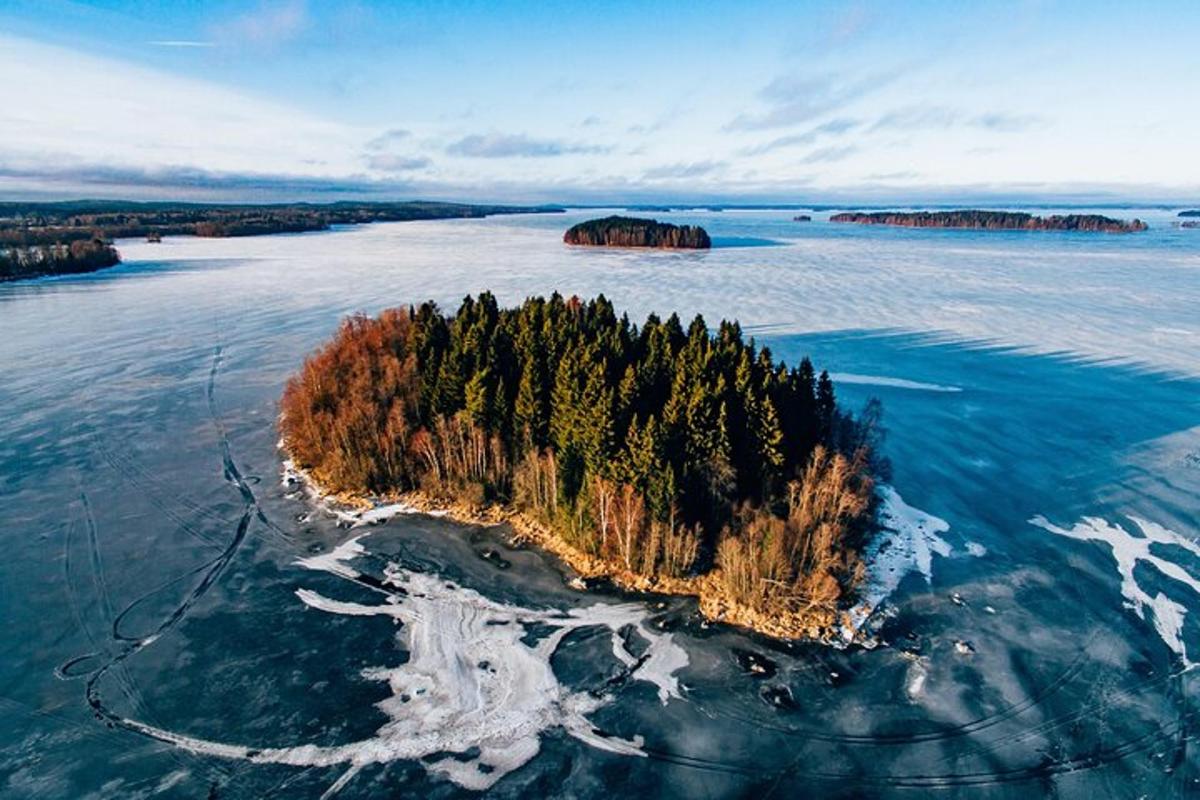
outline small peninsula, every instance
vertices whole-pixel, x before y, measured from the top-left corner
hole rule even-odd
[[[84,200],[57,202],[0,202],[0,282],[49,275],[83,273],[115,265],[121,260],[111,241],[120,238],[140,238],[157,243],[165,236],[238,237],[327,230],[334,225],[350,225],[374,222],[486,217],[494,214],[560,212],[562,208],[546,206],[505,206],[416,201],[398,202],[340,202],[324,204],[217,205],[211,204]]]
[[[119,253],[112,244],[99,236],[91,238],[30,247],[0,247],[0,282],[28,277],[88,273],[121,263]]]
[[[707,233],[702,227],[685,225],[681,226],[649,219],[615,216],[578,223],[566,231],[562,240],[569,245],[674,249],[709,249],[712,243]]]
[[[724,321],[712,332],[699,315],[685,328],[676,315],[634,325],[602,296],[586,302],[554,295],[504,310],[486,293],[466,299],[451,317],[431,302],[348,319],[287,383],[281,403],[282,446],[292,462],[321,491],[346,501],[401,501],[422,509],[446,508],[459,521],[507,521],[518,536],[559,556],[584,578],[603,576],[634,590],[697,596],[703,615],[779,637],[833,637],[866,571],[861,553],[877,523],[876,483],[884,467],[876,458],[878,405],[873,403],[857,418],[839,408],[828,373],[817,375],[807,358],[791,369],[743,337],[738,323]]]
[[[953,211],[883,212],[848,212],[831,215],[830,222],[927,228],[956,228],[963,229],[1073,231],[1113,233],[1126,233],[1144,231],[1148,227],[1140,220],[1125,221],[1095,214],[1054,215],[1043,217],[1021,212],[978,210],[957,210]]]

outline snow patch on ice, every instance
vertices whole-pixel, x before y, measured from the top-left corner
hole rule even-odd
[[[436,510],[426,511],[402,502],[386,503],[378,503],[369,509],[356,509],[347,507],[333,501],[318,486],[309,474],[297,466],[291,458],[282,460],[281,486],[295,490],[303,490],[310,500],[321,510],[337,519],[340,524],[348,528],[378,524],[398,515],[423,514],[430,516],[445,516],[448,512],[444,510]]]
[[[382,504],[369,509],[360,511],[329,508],[330,513],[334,514],[340,522],[351,527],[378,524],[398,515],[421,513],[420,510],[408,504],[399,503]]]
[[[882,529],[862,553],[868,568],[867,577],[860,591],[860,602],[848,611],[849,623],[843,627],[842,636],[849,642],[875,610],[895,591],[910,572],[919,572],[929,585],[932,579],[932,558],[934,554],[944,557],[951,556],[952,547],[941,535],[950,529],[946,521],[908,505],[894,488],[884,485],[879,490],[882,502],[879,514]]]
[[[1126,599],[1126,606],[1144,620],[1146,607],[1151,610],[1156,631],[1167,646],[1181,658],[1186,667],[1192,666],[1181,637],[1186,607],[1159,592],[1153,597],[1137,583],[1133,573],[1138,561],[1151,565],[1168,578],[1186,586],[1200,596],[1200,580],[1172,561],[1151,552],[1151,545],[1155,544],[1180,547],[1200,557],[1200,543],[1186,538],[1160,525],[1138,517],[1129,517],[1141,532],[1140,536],[1098,517],[1084,517],[1072,527],[1064,528],[1053,524],[1039,514],[1031,519],[1030,523],[1052,533],[1081,541],[1101,542],[1110,546],[1121,581],[1121,593]]]
[[[296,564],[310,570],[319,570],[329,572],[350,580],[356,579],[361,575],[358,571],[349,566],[348,562],[354,558],[362,555],[366,552],[360,541],[363,536],[356,536],[344,542],[329,552],[298,560]]]
[[[900,378],[851,373],[831,373],[830,377],[835,383],[882,386],[914,390],[947,393],[957,393],[962,392],[962,388],[958,386],[921,382]]]
[[[968,554],[974,557],[984,557],[988,552],[986,547],[978,542],[969,541],[965,543],[965,547]]]
[[[498,602],[432,574],[412,572],[393,562],[386,567],[384,584],[400,590],[376,604],[336,600],[305,587],[295,594],[307,607],[341,616],[389,616],[400,624],[396,641],[410,656],[401,666],[372,668],[362,671],[363,678],[388,684],[392,694],[376,705],[388,719],[371,738],[342,745],[310,745],[256,749],[188,737],[135,722],[130,725],[148,735],[195,752],[256,762],[308,766],[346,765],[347,770],[326,794],[333,794],[364,766],[399,760],[424,760],[426,768],[469,790],[484,790],[537,755],[542,731],[557,727],[592,747],[623,755],[645,756],[640,736],[627,741],[597,730],[587,716],[613,700],[613,695],[571,690],[559,683],[550,662],[566,634],[579,628],[608,627],[614,655],[630,670],[630,678],[655,686],[661,703],[682,697],[676,673],[688,664],[688,655],[670,634],[653,631],[646,623],[649,611],[639,604],[599,604],[566,610],[534,610]],[[365,553],[363,532],[325,554],[300,559],[301,566],[355,581],[361,574],[349,562]],[[630,625],[648,645],[640,660],[629,651],[619,631]],[[534,624],[543,635],[532,644],[526,639]]]
[[[906,693],[910,700],[916,700],[922,695],[928,675],[927,669],[921,658],[913,658],[907,671],[906,689]]]

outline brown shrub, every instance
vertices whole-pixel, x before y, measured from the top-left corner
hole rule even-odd
[[[865,450],[852,458],[817,447],[801,477],[788,486],[786,517],[780,518],[766,509],[743,509],[733,524],[725,529],[718,547],[717,559],[727,591],[740,602],[762,611],[778,606],[799,610],[818,606],[831,607],[862,578],[863,566],[858,555],[858,539],[871,515],[874,487]]]

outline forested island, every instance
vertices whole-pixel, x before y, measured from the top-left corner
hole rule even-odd
[[[957,210],[932,212],[848,212],[831,215],[830,222],[929,228],[957,228],[999,230],[1037,230],[1124,233],[1143,231],[1148,227],[1140,220],[1125,221],[1095,214],[1076,214],[1041,217],[1022,212],[975,210]]]
[[[1186,210],[1178,213],[1178,217],[1200,217],[1200,210]]]
[[[59,243],[25,247],[0,247],[0,282],[34,276],[76,274],[90,272],[118,264],[121,259],[116,249],[109,243],[100,238],[74,240],[67,243]]]
[[[283,448],[317,485],[344,498],[404,498],[422,508],[451,507],[461,519],[479,518],[482,508],[511,523],[517,533],[555,552],[584,576],[605,575],[628,587],[697,596],[704,614],[780,636],[821,636],[832,632],[866,569],[859,554],[875,522],[877,403],[857,418],[840,409],[828,374],[816,375],[808,359],[791,369],[743,337],[738,323],[722,321],[714,333],[698,315],[685,330],[678,317],[649,316],[639,328],[602,296],[590,301],[532,298],[516,308],[501,309],[488,293],[466,299],[452,317],[431,303],[349,318],[288,382],[280,405]]]
[[[668,223],[661,223],[656,220],[618,216],[614,216],[582,222],[571,227],[564,235],[564,242],[571,245],[679,249],[707,249],[711,247],[711,241],[706,231],[700,226],[679,226]]]
[[[333,225],[393,221],[483,217],[503,213],[561,212],[562,208],[479,205],[417,201],[405,202],[341,202],[325,204],[226,205],[87,200],[45,203],[0,202],[0,281],[44,275],[88,272],[118,263],[120,257],[110,244],[116,238],[142,237],[155,242],[168,235],[189,235],[205,237],[235,237],[326,230]]]

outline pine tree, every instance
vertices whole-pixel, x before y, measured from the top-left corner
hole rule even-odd
[[[828,446],[832,439],[836,414],[836,400],[833,385],[827,371],[822,371],[817,381],[816,398],[816,415],[818,423],[818,432],[820,441]]]
[[[473,376],[465,387],[465,408],[469,418],[474,424],[486,430],[494,430],[496,421],[494,389],[491,378],[491,372],[488,367],[484,367]]]
[[[514,416],[515,432],[524,439],[521,443],[522,449],[531,445],[540,449],[548,445],[549,421],[546,411],[544,366],[540,360],[535,357],[526,361],[522,370],[515,403]]]

